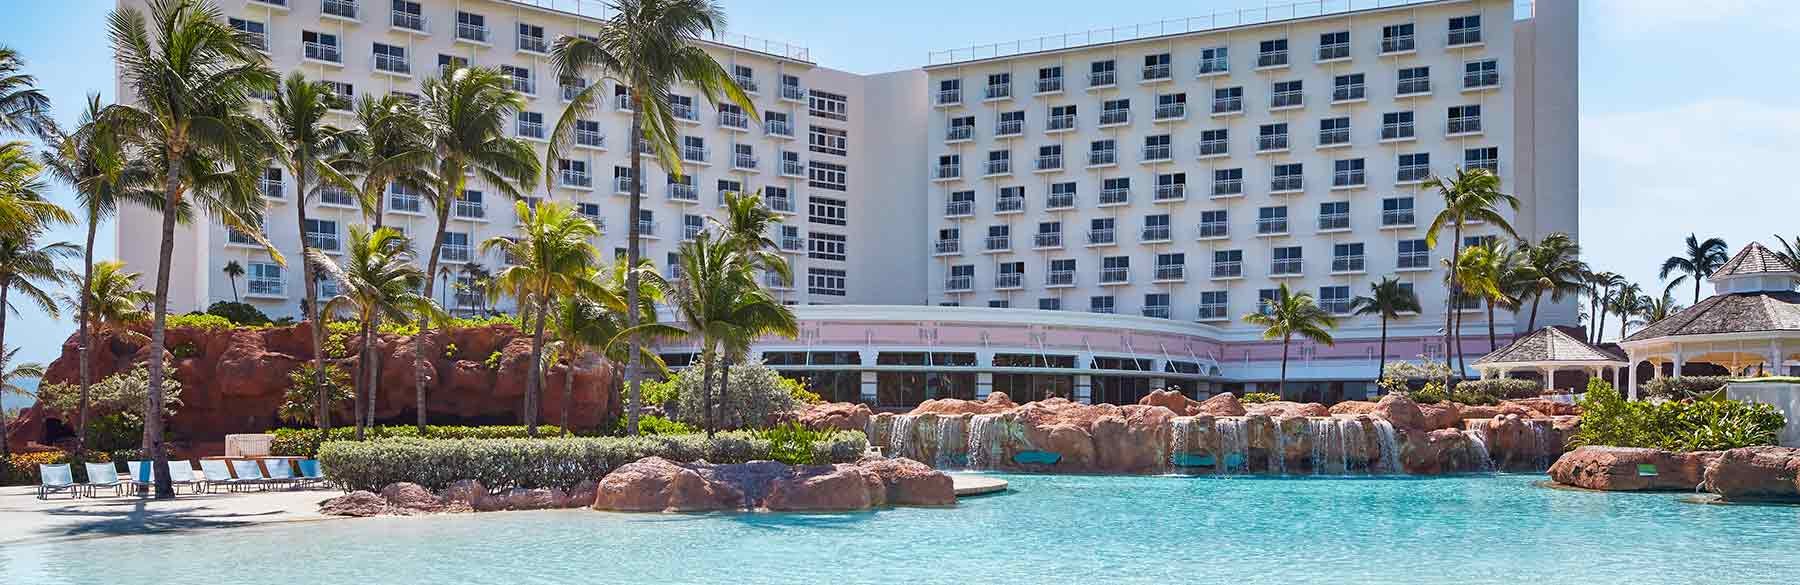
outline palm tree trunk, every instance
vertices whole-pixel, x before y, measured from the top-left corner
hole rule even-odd
[[[237,284],[237,279],[236,275],[230,275],[228,279],[231,285],[234,299],[234,303],[242,301],[239,295]]]
[[[78,456],[85,454],[85,440],[87,435],[91,379],[91,361],[92,341],[89,299],[91,290],[94,253],[93,249],[98,225],[97,214],[89,213],[84,252],[84,271],[79,296],[78,318],[79,322],[79,396],[76,452]],[[4,424],[0,422],[0,442],[4,442]]]
[[[164,445],[164,359],[170,278],[177,214],[180,203],[178,187],[183,156],[178,152],[170,152],[165,161],[168,167],[166,179],[157,268],[155,280],[153,317],[150,337],[147,398],[144,415],[144,444],[152,456],[155,481],[155,498],[160,499],[171,499],[175,496],[169,474],[168,454]]]
[[[1487,325],[1490,344],[1487,352],[1491,352],[1497,348],[1497,340],[1495,324],[1495,313],[1492,300],[1487,301]]]
[[[703,376],[701,385],[703,416],[703,422],[708,438],[712,437],[714,433],[714,426],[712,402],[712,393],[710,389],[710,385],[712,378],[714,360],[709,356],[703,364]]]
[[[305,252],[313,247],[307,240],[307,163],[294,164],[297,193],[295,207],[300,237],[303,284],[305,297],[305,319],[309,325],[313,356],[313,383],[318,393],[320,405],[328,404],[329,391],[326,385],[323,351],[324,343],[323,311],[318,299],[318,284],[316,280],[317,269]],[[317,425],[322,429],[328,429],[328,414],[322,406],[317,415]],[[301,162],[311,158],[303,145],[298,155]]]
[[[0,276],[0,355],[4,355],[4,337],[6,322],[6,316],[9,311],[4,310],[8,305],[8,294],[10,290],[10,276]],[[0,457],[10,457],[10,448],[6,444],[6,427],[3,419],[0,419]],[[0,366],[9,367],[13,365],[0,362]],[[4,397],[4,390],[0,390],[0,397]],[[5,410],[1,406],[0,411]]]
[[[563,387],[561,414],[559,424],[563,436],[570,436],[570,413],[573,403],[573,381],[575,365],[571,358],[566,365],[565,377]]]
[[[1380,354],[1378,360],[1378,369],[1376,379],[1378,383],[1385,375],[1385,364],[1388,329],[1388,320],[1386,314],[1384,313],[1381,320],[1381,334],[1379,346]]]
[[[1539,305],[1541,301],[1543,294],[1542,292],[1538,292],[1534,296],[1526,333],[1529,333],[1535,331],[1535,324],[1538,312]]]
[[[1447,332],[1446,343],[1446,365],[1450,363],[1449,356],[1455,355],[1459,367],[1455,373],[1454,379],[1460,379],[1464,376],[1464,372],[1460,367],[1461,362],[1460,339],[1460,317],[1459,266],[1461,237],[1462,217],[1457,217],[1453,232],[1452,255],[1450,261],[1450,289],[1451,293],[1450,316],[1450,327]]]
[[[1286,400],[1285,387],[1291,335],[1284,335],[1283,340],[1283,348],[1281,364],[1280,377],[1278,388],[1278,394],[1282,400]]]
[[[435,210],[437,222],[433,242],[427,258],[428,267],[424,284],[423,297],[428,299],[432,296],[435,283],[435,275],[439,267],[439,256],[446,233],[449,207],[462,196],[463,187],[459,177],[446,178],[452,188],[450,194],[441,197],[442,201]],[[418,332],[414,337],[414,364],[416,424],[421,435],[425,432],[427,424],[426,393],[426,372],[431,371],[435,375],[426,358],[424,342],[430,326],[428,315],[421,315],[418,324]],[[461,165],[452,165],[451,169],[460,171]]]
[[[720,385],[719,398],[717,402],[719,406],[720,414],[719,419],[723,419],[722,405],[730,398],[728,394],[729,388],[729,373],[731,366],[731,357],[722,355],[721,360]],[[761,424],[761,420],[754,424],[748,421],[742,421],[745,425]]]
[[[369,417],[367,411],[372,410],[372,398],[377,380],[377,370],[373,361],[373,345],[370,341],[373,331],[372,318],[365,314],[361,321],[360,333],[362,338],[358,361],[359,369],[358,375],[359,381],[354,401],[353,416],[355,424],[355,440],[360,441],[364,440]]]
[[[1597,345],[1603,340],[1603,334],[1607,319],[1610,312],[1606,307],[1607,298],[1610,297],[1610,285],[1603,288],[1598,310],[1598,321],[1595,328],[1595,334],[1593,343]]]
[[[634,103],[628,146],[632,171],[627,221],[628,237],[627,243],[626,302],[626,326],[634,331],[639,323],[640,282],[636,271],[641,257],[639,249],[641,236],[639,217],[641,212],[642,184],[642,156],[638,145],[642,138],[642,103]],[[638,434],[639,411],[641,396],[641,383],[639,379],[640,351],[640,337],[634,332],[628,337],[627,360],[625,375],[628,388],[626,410],[626,435],[633,436]],[[635,102],[639,100],[636,90],[628,93]]]
[[[549,309],[546,305],[547,299],[538,301],[536,321],[534,325],[530,368],[528,372],[524,410],[523,416],[529,437],[537,437],[538,408],[538,394],[541,389],[540,379],[542,352],[545,328]]]
[[[1697,273],[1694,277],[1694,297],[1693,304],[1697,305],[1699,301],[1700,290],[1701,288],[1700,277]]]

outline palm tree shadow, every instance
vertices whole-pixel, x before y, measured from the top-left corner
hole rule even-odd
[[[200,504],[178,508],[150,509],[146,500],[135,499],[129,502],[120,500],[116,509],[68,508],[45,510],[46,514],[53,516],[78,517],[83,519],[58,530],[57,535],[64,537],[110,536],[157,533],[246,526],[259,523],[254,519],[284,514],[278,510],[254,513],[202,514],[195,513],[205,506]]]

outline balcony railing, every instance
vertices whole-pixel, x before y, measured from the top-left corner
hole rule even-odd
[[[710,150],[705,147],[684,146],[682,150],[682,157],[684,161],[696,163],[705,163],[709,161],[709,156]]]
[[[1063,158],[1059,153],[1052,155],[1041,155],[1037,157],[1036,166],[1036,170],[1044,171],[1059,170],[1063,169]]]
[[[1143,227],[1140,234],[1140,238],[1142,242],[1165,242],[1171,240],[1171,230],[1169,226],[1164,225],[1158,226],[1147,226]]]
[[[1366,85],[1359,83],[1340,86],[1333,89],[1333,101],[1350,101],[1366,99]]]
[[[1050,116],[1047,120],[1047,131],[1063,131],[1075,129],[1076,124],[1076,116],[1072,114],[1065,114]]]
[[[1338,129],[1320,130],[1318,137],[1318,144],[1321,146],[1331,146],[1347,144],[1350,142],[1350,131],[1346,128],[1336,128]]]
[[[1100,278],[1101,284],[1117,284],[1130,282],[1130,271],[1128,267],[1110,267],[1108,268],[1102,268]]]
[[[1276,108],[1299,107],[1304,105],[1303,100],[1303,93],[1299,91],[1283,91],[1272,94],[1271,108]]]
[[[1227,306],[1223,304],[1202,304],[1198,306],[1197,316],[1197,320],[1204,321],[1228,319]]]
[[[785,236],[780,239],[780,246],[783,251],[797,251],[805,249],[805,239],[797,236]]]
[[[630,95],[616,95],[614,99],[614,104],[617,111],[630,113],[634,111],[634,104]]]
[[[284,196],[284,182],[281,180],[268,179],[258,179],[258,185],[259,191],[265,197],[271,199],[282,199]]]
[[[1106,304],[1095,304],[1090,306],[1089,311],[1090,313],[1101,314],[1113,314],[1117,311],[1113,304],[1108,303]]]
[[[1212,221],[1198,223],[1198,237],[1202,239],[1223,238],[1229,237],[1229,229],[1228,222],[1220,221]]]
[[[1237,278],[1242,277],[1242,261],[1224,261],[1213,263],[1211,271],[1211,277],[1216,279],[1233,278]]]
[[[1128,123],[1130,118],[1129,114],[1129,110],[1115,109],[1113,110],[1107,110],[1102,112],[1099,123],[1103,126],[1114,125],[1119,125]]]
[[[1172,148],[1168,145],[1147,145],[1143,148],[1142,155],[1142,160],[1146,162],[1161,161],[1167,161],[1172,159]]]
[[[410,62],[406,57],[389,54],[377,53],[373,55],[373,66],[378,71],[407,75],[411,74]]]
[[[659,223],[652,220],[638,220],[637,225],[640,235],[647,237],[657,237]]]
[[[1185,199],[1185,184],[1181,183],[1174,183],[1172,184],[1165,184],[1157,186],[1153,195],[1154,201],[1173,201]]]
[[[1483,41],[1480,27],[1475,28],[1451,29],[1448,34],[1447,45],[1452,47],[1466,45],[1477,44]]]
[[[561,185],[570,187],[585,188],[591,188],[593,183],[590,173],[583,171],[564,169],[559,171],[559,181]]]
[[[984,168],[985,175],[1005,175],[1011,173],[1010,159],[1000,159],[998,160],[991,160],[985,161]]]
[[[1203,157],[1229,155],[1229,141],[1225,139],[1213,139],[1211,140],[1203,140],[1198,143],[1198,156]]]
[[[985,249],[988,251],[1005,251],[1011,249],[1010,236],[988,236],[985,240]]]
[[[998,198],[995,203],[995,209],[996,213],[1009,213],[1022,212],[1025,207],[1025,198],[1022,195],[1018,196],[1006,196]]]
[[[1271,51],[1259,53],[1257,64],[1258,68],[1263,68],[1285,66],[1289,64],[1288,52],[1284,50],[1278,51]]]
[[[1129,202],[1129,188],[1103,188],[1100,194],[1099,204],[1104,205],[1123,204]]]
[[[419,32],[426,32],[428,20],[423,16],[419,14],[396,10],[391,12],[391,17],[390,22],[393,27]]]
[[[1398,257],[1397,269],[1413,269],[1428,268],[1430,264],[1429,252],[1423,251],[1418,252],[1411,252],[1401,253]]]
[[[391,211],[411,213],[420,213],[422,209],[421,199],[418,195],[393,193],[389,197],[389,202],[388,206]]]
[[[536,139],[543,139],[545,136],[545,129],[542,122],[521,120],[517,124],[517,136]]]
[[[1034,235],[1034,247],[1043,248],[1059,248],[1063,246],[1062,232],[1041,232]]]
[[[479,43],[489,43],[489,32],[487,26],[458,22],[456,29],[456,35],[457,39],[472,41]]]
[[[584,129],[577,129],[574,134],[577,145],[595,148],[605,148],[605,135],[596,130]]]
[[[1270,191],[1278,193],[1300,191],[1304,189],[1304,183],[1303,176],[1295,175],[1287,175],[1285,176],[1276,176],[1271,179],[1271,184]]]
[[[359,8],[356,0],[323,0],[321,6],[321,12],[325,15],[334,16],[353,20],[358,19]]]
[[[1257,222],[1258,233],[1264,235],[1288,233],[1288,222],[1286,218],[1259,218]]]
[[[1046,286],[1073,286],[1075,283],[1075,272],[1072,270],[1050,270],[1046,276]]]
[[[954,105],[962,103],[962,93],[960,89],[953,89],[951,90],[938,90],[936,97],[936,103],[939,105]]]
[[[1097,245],[1112,244],[1116,243],[1114,229],[1097,229],[1088,231],[1087,243],[1091,245]]]
[[[693,105],[676,103],[678,104],[672,104],[671,110],[671,114],[674,119],[691,122],[699,122],[698,110]]]
[[[326,205],[349,206],[357,206],[358,202],[356,196],[349,191],[343,188],[334,186],[324,186],[320,188],[320,203]]]
[[[1089,76],[1089,87],[1104,87],[1116,85],[1116,71],[1099,71],[1097,72],[1091,72]]]
[[[765,194],[764,198],[765,202],[772,210],[780,212],[793,212],[795,209],[792,197],[767,195]]]
[[[1323,230],[1337,230],[1348,229],[1350,226],[1350,219],[1348,213],[1327,213],[1319,215],[1318,222],[1318,229]]]
[[[1303,261],[1299,259],[1278,259],[1272,261],[1270,273],[1274,275],[1297,275],[1302,273],[1303,267]]]
[[[1066,209],[1073,208],[1076,203],[1076,196],[1071,193],[1053,193],[1046,196],[1046,209]]]
[[[1105,150],[1099,150],[1090,152],[1089,163],[1090,166],[1096,166],[1116,164],[1117,156],[1116,149],[1107,149]]]
[[[1149,305],[1141,308],[1141,314],[1146,317],[1155,318],[1168,318],[1170,314],[1170,308],[1166,305]]]
[[[973,201],[965,200],[958,200],[954,201],[947,201],[944,214],[948,217],[961,217],[973,215]]]
[[[1317,60],[1321,61],[1325,61],[1348,58],[1350,55],[1350,46],[1348,42],[1324,44],[1319,46],[1317,54]]]
[[[782,277],[779,273],[764,273],[763,278],[763,283],[765,287],[777,290],[785,290],[791,288],[792,283]]]
[[[741,153],[735,153],[733,157],[733,168],[741,170],[755,170],[758,165],[758,160],[754,155]]]
[[[1285,150],[1289,148],[1288,134],[1284,133],[1278,134],[1268,134],[1259,136],[1258,145],[1258,150],[1264,152]]]
[[[1413,122],[1401,122],[1399,123],[1384,123],[1381,136],[1383,140],[1390,140],[1409,139],[1415,137],[1415,128]]]
[[[781,87],[780,96],[783,100],[798,101],[806,101],[807,95],[806,90],[797,85],[784,83]]]
[[[1362,255],[1347,255],[1333,257],[1332,268],[1332,272],[1361,272],[1365,270],[1365,257]]]
[[[1346,171],[1334,171],[1333,178],[1333,187],[1345,187],[1362,186],[1366,184],[1366,175],[1364,170],[1348,170]]]
[[[1398,35],[1384,38],[1381,45],[1381,53],[1395,53],[1412,51],[1416,49],[1416,45],[1414,35]]]
[[[457,200],[453,206],[453,213],[456,218],[463,219],[481,219],[485,218],[485,209],[482,201]]]
[[[1463,84],[1464,89],[1474,89],[1496,87],[1499,85],[1499,75],[1498,71],[1483,71],[1485,72],[1465,73]]]
[[[695,240],[704,229],[704,226],[698,225],[683,225],[683,240]]]
[[[303,56],[307,59],[342,64],[342,57],[341,52],[338,46],[334,44],[328,44],[316,42],[305,42],[303,45]]]
[[[1431,91],[1430,79],[1407,79],[1401,80],[1397,83],[1396,94],[1401,96],[1429,94]]]
[[[1212,59],[1203,59],[1197,66],[1196,75],[1202,76],[1216,74],[1229,73],[1229,64],[1228,59],[1218,58]]]
[[[1141,80],[1148,81],[1166,80],[1172,77],[1171,65],[1166,64],[1143,66],[1141,73]]]
[[[790,138],[794,136],[794,131],[792,125],[788,122],[784,120],[765,120],[765,133],[770,136],[785,137]]]
[[[973,135],[973,126],[969,125],[956,125],[948,128],[946,132],[946,142],[954,142],[971,140]]]
[[[548,44],[543,36],[520,34],[517,38],[517,48],[522,51],[544,54],[548,54]]]
[[[973,278],[969,276],[953,276],[946,278],[945,289],[949,291],[968,291],[972,290],[972,282]]]
[[[718,122],[720,126],[728,129],[745,130],[748,128],[748,119],[747,115],[741,112],[725,111],[718,112]]]
[[[805,165],[798,161],[792,160],[782,160],[781,175],[791,177],[802,177],[806,175]],[[956,165],[956,173],[948,178],[960,177],[960,165]]]
[[[1216,180],[1213,185],[1212,196],[1225,196],[1242,194],[1242,179],[1227,179],[1223,180]]]
[[[1350,310],[1351,300],[1343,298],[1324,298],[1319,301],[1319,306],[1330,314],[1337,315],[1349,314]]]
[[[698,194],[695,186],[681,183],[670,183],[668,192],[669,200],[693,203],[698,201]]]
[[[1383,226],[1410,226],[1415,225],[1415,214],[1413,210],[1409,209],[1403,210],[1383,210]]]
[[[1452,135],[1463,134],[1469,134],[1482,132],[1481,118],[1478,116],[1462,116],[1448,119],[1447,133]]]
[[[1011,97],[1011,83],[1000,83],[998,84],[990,84],[986,86],[984,94],[985,99],[999,99]]]
[[[335,252],[340,250],[341,241],[337,233],[330,232],[321,232],[305,231],[306,246],[328,252]]]
[[[1404,165],[1398,168],[1396,177],[1396,181],[1403,183],[1424,181],[1430,176],[1430,170],[1428,165],[1415,165]]]
[[[961,252],[960,239],[939,239],[934,242],[933,253],[941,255],[958,254]]]
[[[632,192],[632,180],[628,177],[614,177],[615,192],[623,194]],[[643,183],[640,181],[638,185],[640,193],[643,189]]]
[[[1013,289],[1022,288],[1023,274],[1016,272],[1011,273],[1001,273],[996,275],[994,285],[996,289]]]
[[[269,277],[251,277],[247,279],[247,291],[249,295],[270,296],[281,296],[285,294],[284,281],[277,277],[273,278]]]
[[[1063,91],[1063,79],[1060,75],[1055,77],[1043,78],[1037,79],[1036,88],[1037,93],[1054,93]]]
[[[750,76],[733,74],[732,78],[734,83],[746,93],[757,93],[758,89],[758,85],[754,78]]]
[[[472,255],[471,246],[446,244],[441,250],[440,255],[441,260],[448,262],[465,262],[469,261]]]
[[[1214,100],[1212,107],[1212,114],[1218,114],[1239,113],[1243,111],[1243,101],[1241,97],[1233,97],[1229,98],[1218,98]]]
[[[1466,161],[1465,168],[1469,170],[1479,169],[1483,169],[1493,174],[1498,175],[1499,163],[1498,159],[1487,159],[1473,159]]]
[[[1024,120],[1015,119],[1013,120],[998,120],[995,127],[995,136],[1014,136],[1022,134],[1024,130]]]

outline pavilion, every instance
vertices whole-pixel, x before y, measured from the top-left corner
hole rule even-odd
[[[1725,370],[1731,375],[1790,374],[1800,371],[1800,292],[1795,291],[1800,275],[1774,252],[1753,241],[1710,276],[1716,294],[1628,336],[1622,343],[1633,374],[1627,378],[1627,394],[1634,400],[1637,396],[1636,383],[1640,377],[1658,378],[1692,371],[1697,364],[1709,364]],[[1649,373],[1641,370],[1647,362]]]
[[[1627,364],[1625,357],[1614,352],[1589,344],[1580,338],[1580,329],[1575,329],[1573,333],[1560,327],[1551,326],[1540,329],[1517,339],[1510,344],[1480,358],[1472,364],[1484,379],[1492,377],[1511,378],[1515,371],[1522,370],[1540,377],[1547,389],[1556,389],[1556,373],[1573,370],[1581,372],[1590,378],[1605,378],[1609,372],[1616,381]]]

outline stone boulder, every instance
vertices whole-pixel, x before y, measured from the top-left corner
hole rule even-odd
[[[332,498],[321,503],[319,512],[324,515],[362,517],[370,517],[380,515],[386,512],[388,508],[388,502],[381,495],[365,490],[359,490],[346,495]]]
[[[474,511],[480,509],[479,504],[490,496],[485,486],[478,481],[470,479],[454,481],[443,490],[439,497],[439,499],[447,509],[455,511]]]
[[[648,457],[619,467],[608,474],[598,484],[593,508],[599,510],[646,512],[681,512],[727,510],[740,508],[744,498],[743,493],[728,483],[707,477],[692,465],[686,465],[658,457]]]
[[[864,510],[875,506],[874,494],[885,494],[885,487],[871,475],[866,475],[856,466],[849,463],[833,466],[805,466],[795,469],[793,475],[773,480],[764,504],[770,511],[843,511]]]
[[[1199,414],[1201,403],[1187,397],[1178,390],[1152,390],[1149,394],[1139,400],[1138,405],[1159,406],[1167,408],[1178,415],[1187,416]]]
[[[597,493],[597,482],[593,480],[583,480],[571,489],[561,492],[562,498],[555,504],[555,508],[583,508],[593,504]]]
[[[1259,414],[1273,418],[1310,417],[1319,417],[1330,416],[1331,412],[1323,405],[1319,403],[1300,403],[1288,401],[1272,401],[1249,406],[1247,414]]]
[[[1215,417],[1224,416],[1243,416],[1247,413],[1245,408],[1235,394],[1227,392],[1211,396],[1199,404],[1197,414],[1211,415]]]
[[[1550,418],[1550,415],[1538,411],[1521,404],[1510,402],[1503,402],[1496,405],[1459,405],[1459,411],[1460,417],[1466,420],[1473,419],[1492,419],[1498,416],[1514,416],[1522,418]]]
[[[887,459],[867,459],[856,464],[858,468],[878,479],[886,492],[882,498],[888,505],[909,506],[951,506],[957,503],[953,480],[947,475],[919,462],[902,458]]]
[[[1546,416],[1577,416],[1581,414],[1581,408],[1574,404],[1555,401],[1543,398],[1530,398],[1505,401],[1505,403],[1516,404],[1536,411]]]
[[[1331,415],[1355,415],[1374,414],[1378,403],[1366,401],[1352,401],[1345,401],[1332,405],[1328,410]]]
[[[562,490],[554,488],[514,488],[501,496],[506,502],[506,508],[510,510],[538,510],[558,508],[567,498]]]
[[[1692,491],[1702,483],[1704,472],[1712,461],[1719,458],[1720,452],[1677,453],[1656,449],[1598,446],[1584,446],[1564,454],[1549,468],[1549,477],[1557,483],[1581,488],[1606,491]]]
[[[930,414],[949,415],[972,414],[990,414],[1004,412],[1019,408],[1005,392],[992,392],[983,400],[978,401],[949,398],[927,400],[914,409],[909,414]]]
[[[1390,393],[1381,398],[1372,413],[1377,417],[1388,420],[1396,429],[1407,430],[1428,430],[1427,421],[1418,404],[1402,394]]]
[[[1480,464],[1472,459],[1469,437],[1457,429],[1438,429],[1427,432],[1408,432],[1401,446],[1400,458],[1403,469],[1409,474],[1426,475],[1437,475],[1482,468]]]
[[[1800,501],[1800,449],[1784,447],[1765,446],[1733,449],[1724,452],[1705,468],[1703,488],[1727,500],[1736,501]]]
[[[807,405],[794,412],[794,420],[808,428],[818,430],[850,430],[861,431],[867,428],[873,414],[870,408],[865,404],[840,403],[823,403]]]
[[[380,494],[390,507],[389,513],[402,515],[425,514],[440,512],[444,507],[439,497],[428,489],[417,484],[404,482],[385,485]]]
[[[1444,429],[1449,428],[1462,429],[1462,418],[1459,405],[1451,402],[1442,402],[1437,404],[1417,404],[1426,429]]]

